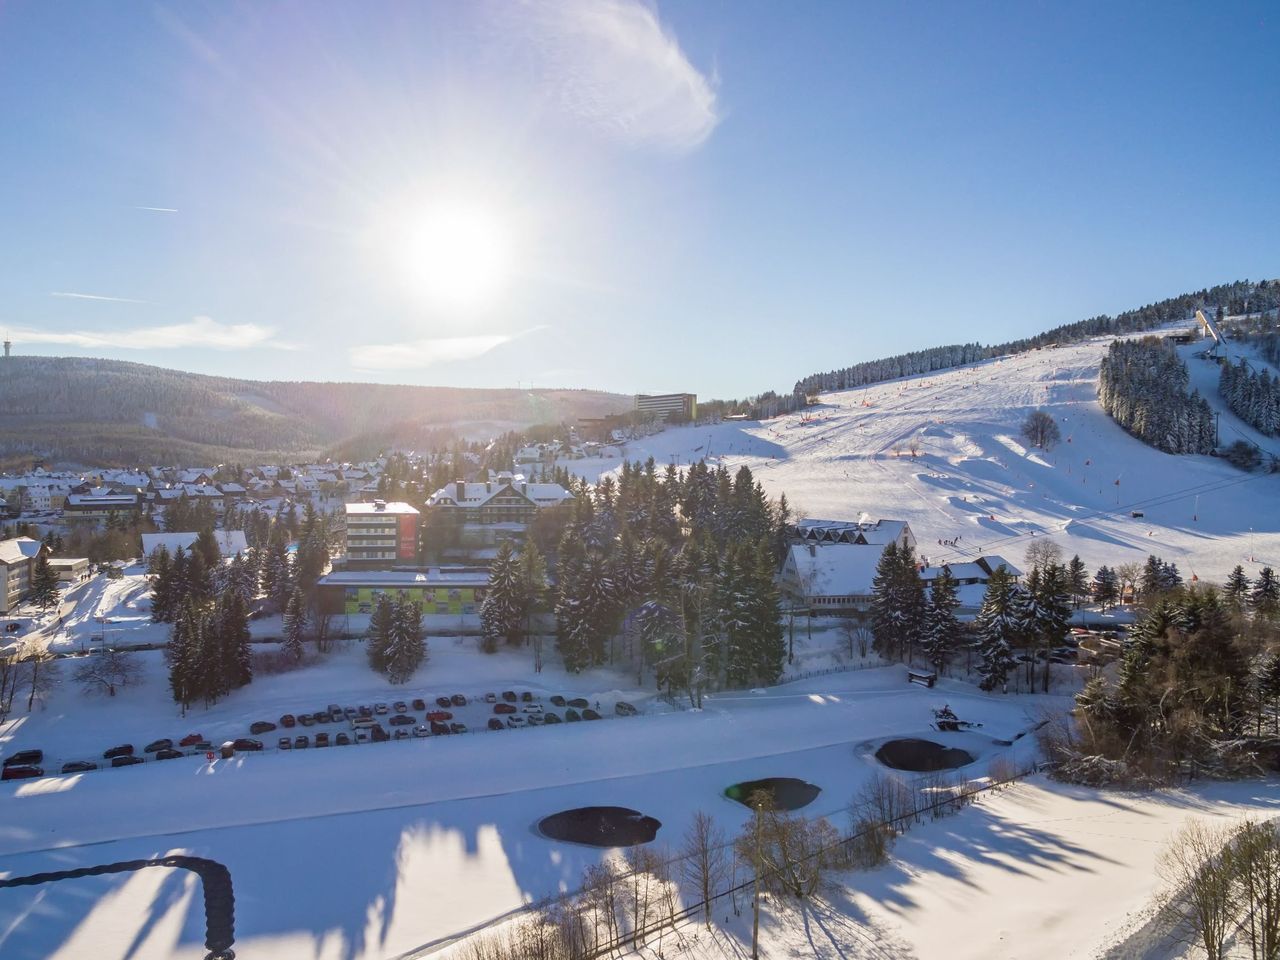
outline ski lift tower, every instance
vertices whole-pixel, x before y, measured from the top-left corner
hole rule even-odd
[[[1214,342],[1207,355],[1211,358],[1217,359],[1225,355],[1224,339],[1215,321],[1205,314],[1203,310],[1197,308],[1195,316],[1207,336],[1211,338]]]

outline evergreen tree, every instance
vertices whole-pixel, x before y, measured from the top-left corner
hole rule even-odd
[[[387,678],[394,684],[403,684],[408,682],[426,658],[427,650],[422,624],[422,612],[420,603],[406,598],[396,603],[393,611],[390,636],[384,652]]]
[[[504,541],[491,565],[488,588],[480,609],[481,629],[481,649],[487,653],[495,653],[500,643],[515,644],[519,639],[522,615],[521,586],[519,572],[510,541]]]
[[[1067,568],[1068,581],[1072,602],[1075,608],[1079,609],[1089,595],[1089,579],[1087,570],[1079,555],[1074,555],[1070,561]]]
[[[173,621],[176,606],[174,592],[173,566],[169,553],[162,544],[154,550],[149,560],[149,580],[152,588],[151,609],[151,620],[155,623]]]
[[[1063,643],[1068,632],[1071,614],[1069,592],[1070,588],[1068,570],[1059,564],[1051,563],[1045,566],[1039,580],[1038,587],[1031,599],[1033,614],[1027,626],[1035,644],[1043,653],[1042,691],[1048,693],[1050,674],[1049,651]]]
[[[528,541],[519,555],[517,575],[520,587],[519,593],[521,624],[524,637],[532,642],[535,658],[535,672],[541,672],[542,635],[534,636],[534,617],[542,612],[548,588],[545,562],[534,542]]]
[[[219,612],[219,637],[221,649],[221,668],[228,690],[238,689],[252,680],[252,665],[250,647],[250,635],[247,605],[239,592],[232,586],[222,595]]]
[[[1092,587],[1094,598],[1103,612],[1116,605],[1119,599],[1119,586],[1118,577],[1112,569],[1104,565],[1099,568],[1094,577]]]
[[[46,611],[58,605],[60,598],[58,577],[48,559],[47,551],[41,550],[37,558],[30,578],[30,598],[42,611]]]
[[[220,547],[211,527],[200,530],[192,547],[192,553],[199,553],[207,570],[216,570],[220,565],[222,560]]]
[[[1228,578],[1224,587],[1224,597],[1229,606],[1238,613],[1249,603],[1251,584],[1249,579],[1245,573],[1242,565],[1237,565],[1232,571]]]
[[[1254,584],[1250,598],[1250,603],[1256,616],[1264,620],[1273,620],[1280,611],[1280,585],[1272,568],[1267,566],[1260,571],[1257,579]]]
[[[956,611],[958,607],[957,584],[946,567],[932,583],[923,631],[923,655],[939,675],[946,671],[952,659],[958,652],[961,641],[961,630]]]
[[[306,601],[301,589],[295,589],[288,600],[283,618],[281,651],[296,662],[300,662],[304,654],[303,639],[307,618],[307,610]]]
[[[1009,674],[1017,664],[1012,651],[1021,641],[1025,627],[1021,617],[1017,586],[1003,564],[994,571],[988,583],[981,609],[976,619],[977,645],[979,656],[979,687],[987,691],[1005,688]]]
[[[395,630],[396,613],[395,604],[390,595],[384,591],[377,595],[367,635],[367,654],[371,668],[376,672],[386,675],[388,671],[387,652]]]
[[[177,611],[166,650],[166,657],[168,662],[170,688],[174,701],[182,707],[183,716],[199,693],[198,671],[199,641],[198,614],[188,601]]]
[[[196,621],[197,629],[196,641],[197,657],[196,682],[206,707],[216,702],[230,690],[229,679],[226,674],[223,656],[223,642],[221,634],[222,619],[207,608],[201,607]]]

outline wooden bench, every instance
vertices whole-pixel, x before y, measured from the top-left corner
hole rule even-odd
[[[937,674],[931,672],[927,673],[908,670],[908,682],[920,684],[931,689],[935,684],[937,679]]]

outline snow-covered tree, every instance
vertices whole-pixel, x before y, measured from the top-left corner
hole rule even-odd
[[[983,604],[976,620],[979,684],[981,689],[989,691],[1005,688],[1009,673],[1017,666],[1013,651],[1021,643],[1026,629],[1024,621],[1020,589],[1003,564],[993,572],[987,586]]]
[[[304,654],[303,639],[307,623],[307,604],[301,589],[295,587],[287,602],[283,617],[281,651],[296,662],[300,662]]]
[[[956,613],[959,603],[957,595],[957,583],[945,567],[931,585],[923,630],[923,654],[937,673],[944,673],[959,650],[962,637],[960,625]]]

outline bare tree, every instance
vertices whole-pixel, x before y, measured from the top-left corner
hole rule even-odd
[[[1227,854],[1230,868],[1235,877],[1241,913],[1239,924],[1242,933],[1248,937],[1253,960],[1275,960],[1280,957],[1280,837],[1275,822],[1261,823],[1246,819],[1238,829]]]
[[[1056,542],[1049,538],[1033,539],[1024,552],[1024,560],[1029,568],[1043,568],[1061,562],[1062,554],[1062,549]]]
[[[76,668],[72,676],[73,680],[81,686],[85,693],[105,693],[109,696],[115,696],[118,688],[141,684],[143,677],[143,672],[134,655],[125,651],[109,650],[103,653],[92,655]]]
[[[840,630],[847,643],[850,658],[858,657],[866,659],[873,636],[870,627],[860,617],[849,617],[842,620],[840,624]]]
[[[1232,928],[1238,907],[1233,894],[1233,873],[1229,860],[1223,853],[1232,839],[1229,827],[1211,825],[1193,818],[1175,836],[1159,857],[1156,870],[1166,886],[1162,897],[1162,911],[1175,934],[1188,944],[1200,944],[1209,960],[1223,960],[1225,939]]]
[[[1034,410],[1027,418],[1022,427],[1022,435],[1032,446],[1047,449],[1061,439],[1061,434],[1056,422],[1051,415],[1042,410]]]
[[[1142,564],[1135,562],[1127,562],[1118,565],[1114,568],[1120,591],[1120,602],[1126,602],[1125,597],[1128,596],[1131,600],[1136,594],[1137,584],[1142,574]]]
[[[681,858],[681,881],[694,891],[703,904],[704,922],[709,930],[711,923],[711,901],[717,889],[724,879],[727,869],[727,860],[725,851],[726,837],[710,815],[702,811],[697,811],[684,837],[680,850]]]

